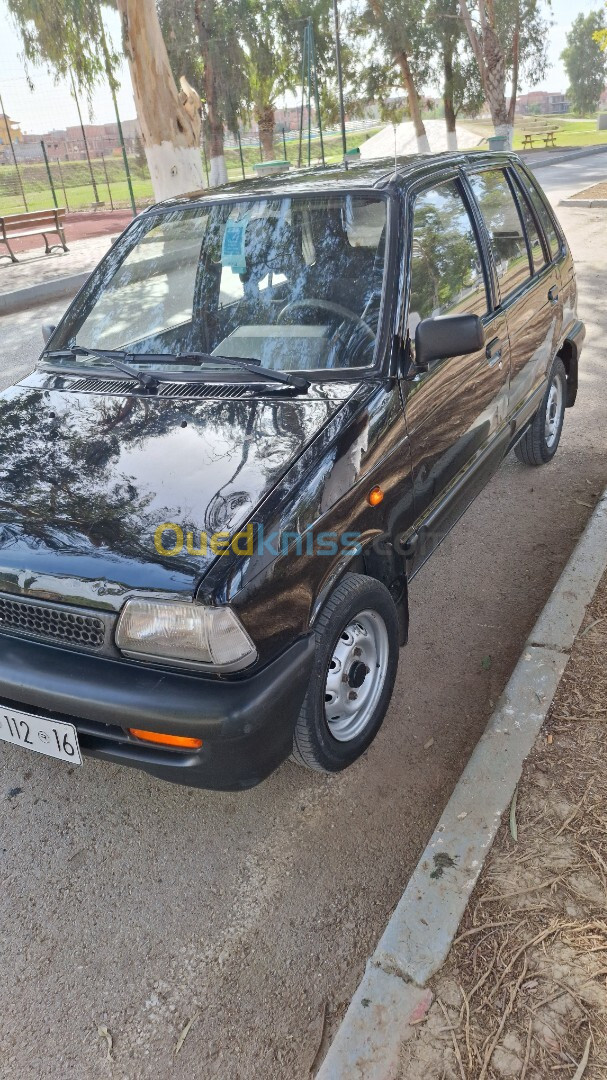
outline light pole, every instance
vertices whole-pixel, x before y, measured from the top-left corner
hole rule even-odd
[[[335,33],[335,48],[338,89],[340,120],[343,154],[345,155],[347,151],[343,92],[343,81],[342,76],[341,51],[339,29],[339,22],[338,5],[337,0],[333,0],[333,9]]]

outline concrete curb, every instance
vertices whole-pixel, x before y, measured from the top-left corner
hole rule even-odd
[[[70,298],[76,294],[87,280],[90,275],[91,271],[58,278],[20,289],[0,294],[0,316],[26,309],[33,306],[64,298]]]
[[[531,167],[535,170],[541,168],[584,157],[591,156],[607,152],[607,143],[601,145],[589,147],[562,153],[548,159],[544,158],[539,159],[534,163],[529,157],[521,155],[522,159]]]
[[[395,1080],[400,1045],[413,1034],[412,1022],[424,1015],[433,998],[426,984],[444,963],[502,817],[512,797],[526,759],[546,717],[589,603],[607,566],[607,495],[605,491],[526,643],[525,648],[500,699],[381,938],[317,1076],[317,1080]]]
[[[590,208],[593,207],[607,207],[607,199],[600,198],[598,199],[589,199],[567,198],[559,201],[559,206],[573,206]]]

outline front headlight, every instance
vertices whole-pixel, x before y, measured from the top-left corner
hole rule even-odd
[[[115,637],[117,647],[128,656],[167,661],[179,664],[202,665],[218,670],[235,670],[246,667],[256,659],[256,649],[233,610],[229,606],[211,607],[190,603],[133,598],[127,601],[119,617]]]

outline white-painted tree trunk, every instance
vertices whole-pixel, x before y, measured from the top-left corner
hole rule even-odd
[[[204,188],[202,161],[199,147],[201,122],[199,112],[186,93],[179,94],[171,69],[158,18],[155,0],[116,0],[121,18],[125,50],[128,60],[137,114],[156,200]]]
[[[200,150],[196,147],[179,147],[167,141],[144,147],[155,198],[160,200],[201,189],[200,160]]]
[[[417,148],[418,153],[430,153],[431,151],[429,142],[428,137],[426,133],[419,135],[416,136]]]
[[[505,136],[507,139],[507,149],[512,149],[513,141],[513,125],[508,123],[496,124],[494,126],[495,135],[500,136]]]
[[[457,132],[447,130],[447,151],[458,151],[458,145]]]
[[[228,178],[225,158],[222,154],[221,156],[210,157],[210,162],[209,183],[210,187],[218,186],[227,183]]]

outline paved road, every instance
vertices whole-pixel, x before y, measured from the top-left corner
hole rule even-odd
[[[78,771],[4,747],[0,756],[0,798],[2,805],[0,924],[3,979],[0,989],[0,1055],[2,1075],[10,1080],[74,1080],[220,1077],[224,1080],[299,1080],[307,1076],[324,1028],[324,1045],[339,1021],[371,951],[513,667],[526,636],[607,481],[604,336],[607,332],[605,218],[599,211],[563,208],[562,217],[577,258],[582,313],[589,327],[576,410],[568,414],[560,451],[550,467],[530,472],[510,458],[412,586],[411,642],[402,655],[395,695],[381,734],[363,761],[337,778],[317,777],[288,764],[262,786],[240,796],[178,789],[112,766],[89,762]],[[17,353],[6,380],[36,352],[39,325],[57,310],[0,320],[0,342]],[[607,176],[607,163],[583,158],[578,165],[542,170],[542,180],[556,193],[563,189]],[[179,1055],[172,1056],[179,1033],[192,1016],[196,1018]],[[100,1025],[112,1032],[114,1062],[106,1061],[106,1042],[97,1034]]]

